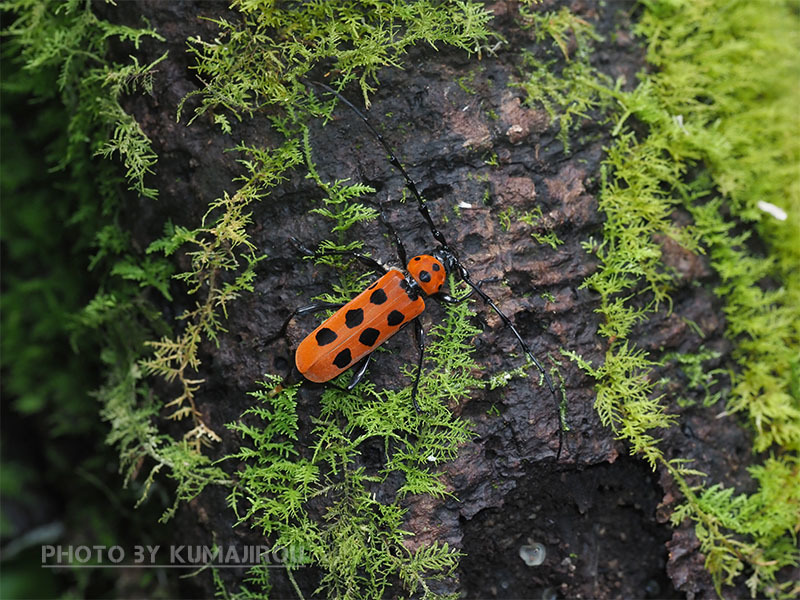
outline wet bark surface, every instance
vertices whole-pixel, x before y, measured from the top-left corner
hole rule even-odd
[[[476,435],[443,470],[452,498],[408,497],[409,547],[436,540],[452,544],[465,553],[456,577],[441,584],[440,591],[458,591],[467,598],[521,598],[712,597],[714,593],[690,523],[671,530],[666,521],[680,494],[666,473],[653,472],[603,428],[595,411],[593,381],[559,353],[563,347],[601,365],[608,342],[598,335],[597,297],[579,285],[598,265],[580,244],[589,238],[602,239],[602,214],[598,213],[599,167],[610,138],[608,126],[589,118],[571,136],[571,153],[566,154],[545,111],[522,105],[523,92],[508,85],[521,78],[521,50],[538,51],[532,33],[519,28],[514,2],[496,2],[493,26],[510,42],[479,61],[455,51],[413,48],[402,70],[383,70],[369,116],[394,148],[427,200],[434,218],[475,279],[501,277],[508,285],[487,284],[487,291],[512,320],[540,359],[559,358],[568,402],[568,432],[558,461],[558,420],[551,395],[532,376],[495,391],[480,391],[453,409],[472,422]],[[232,179],[241,173],[234,153],[222,152],[240,141],[271,146],[279,141],[263,115],[235,124],[233,136],[222,136],[207,115],[189,127],[174,120],[177,102],[200,85],[192,73],[184,39],[197,34],[212,40],[217,28],[198,16],[216,17],[226,12],[225,3],[138,2],[99,8],[112,20],[137,26],[143,14],[166,39],[170,57],[159,65],[152,97],[132,97],[128,106],[154,144],[159,159],[156,175],[147,183],[160,189],[159,201],[130,199],[126,222],[141,248],[161,234],[164,220],[196,228],[210,201],[237,188]],[[250,405],[249,393],[265,372],[283,372],[292,361],[291,351],[317,321],[300,318],[284,340],[270,341],[290,311],[329,289],[332,273],[299,260],[287,237],[294,236],[312,246],[328,235],[328,223],[308,213],[321,197],[313,182],[296,173],[253,208],[253,241],[268,258],[259,264],[255,292],[231,304],[219,346],[204,344],[199,406],[218,433]],[[323,180],[348,179],[370,184],[411,255],[432,250],[435,241],[413,205],[401,202],[404,181],[355,114],[340,105],[331,125],[311,128],[314,157]],[[678,273],[672,313],[665,308],[635,330],[633,341],[657,358],[667,352],[694,352],[700,344],[720,352],[719,366],[728,364],[721,300],[710,293],[716,281],[707,261],[663,240],[664,261]],[[695,466],[726,485],[744,484],[751,440],[732,417],[717,418],[721,408],[670,404],[681,425],[662,433],[665,454],[695,459]],[[630,33],[638,11],[634,2],[612,2],[600,10],[591,2],[566,3],[604,35],[592,60],[613,77],[624,76],[630,89],[643,66],[643,50]],[[187,543],[220,544],[264,543],[254,532],[235,529],[222,490],[209,489],[177,516]],[[493,312],[475,303],[484,331],[475,341],[478,361],[488,374],[520,365],[517,343]],[[378,383],[395,389],[408,384],[398,367],[416,359],[410,330],[393,337],[368,375]],[[499,216],[512,207],[522,212],[538,206],[542,209],[541,234],[552,229],[564,243],[556,249],[534,242],[529,225],[513,221],[506,232]],[[378,259],[394,262],[395,251],[381,226],[373,224],[350,231]],[[302,387],[299,403],[305,420],[318,412],[319,386]],[[666,399],[691,394],[680,374],[657,368],[654,378],[670,376]],[[528,566],[520,557],[520,546],[543,543],[547,556],[540,566]],[[190,593],[213,594],[209,575],[184,582]],[[294,597],[281,571],[274,570],[274,597]],[[163,308],[167,317],[177,315],[192,302],[175,287],[177,302]],[[310,597],[318,574],[309,568],[296,576]],[[214,454],[234,452],[239,441],[227,435]],[[443,312],[433,302],[423,319],[426,330]],[[222,574],[228,584],[239,582],[242,574],[228,569]],[[165,45],[145,45],[153,60],[163,52]],[[455,80],[474,72],[468,93]],[[690,320],[702,327],[703,339],[689,326]],[[545,3],[543,10],[555,10],[564,3]],[[495,153],[497,165],[486,164]]]

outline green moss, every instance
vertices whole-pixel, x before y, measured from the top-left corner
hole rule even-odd
[[[504,231],[508,231],[511,225],[512,221],[519,221],[537,229],[530,234],[537,243],[550,245],[554,250],[564,242],[557,235],[553,229],[545,229],[541,223],[543,216],[540,206],[536,206],[531,210],[520,214],[518,210],[512,207],[503,210],[498,216],[501,227]]]
[[[287,139],[281,148],[269,150],[240,145],[248,173],[237,193],[214,201],[199,229],[168,228],[164,237],[153,244],[147,252],[189,252],[193,268],[177,277],[187,283],[187,292],[200,296],[195,307],[182,315],[185,325],[180,336],[169,335],[149,344],[156,352],[140,364],[145,371],[180,383],[181,394],[168,404],[174,418],[192,417],[193,426],[184,437],[196,446],[186,469],[176,467],[162,447],[156,459],[179,483],[179,499],[185,500],[211,482],[229,485],[201,458],[199,443],[219,440],[198,411],[193,398],[202,382],[191,375],[199,368],[197,349],[202,338],[214,340],[223,327],[225,304],[249,288],[255,256],[248,240],[249,204],[265,196],[286,170],[303,165],[325,196],[320,206],[311,211],[331,220],[331,239],[319,243],[322,250],[354,250],[361,244],[348,241],[347,230],[355,224],[376,218],[376,210],[357,201],[372,189],[345,181],[323,182],[316,170],[306,122],[313,118],[329,118],[335,102],[321,103],[299,79],[322,61],[333,60],[338,67],[338,88],[357,78],[366,97],[378,67],[398,63],[407,46],[421,40],[477,49],[488,34],[482,25],[489,16],[474,4],[447,5],[376,3],[369,10],[354,2],[306,4],[293,11],[249,3],[238,4],[245,20],[237,25],[217,20],[222,32],[214,45],[192,39],[198,73],[208,86],[199,92],[195,118],[211,109],[223,131],[230,131],[229,114],[240,119],[267,105],[278,105],[284,112],[271,118],[273,128]],[[347,395],[333,389],[325,394],[314,434],[317,440],[312,457],[299,458],[300,448],[286,442],[295,436],[296,419],[291,388],[275,398],[262,391],[254,396],[268,408],[255,407],[245,415],[262,419],[264,426],[230,425],[253,444],[228,458],[245,462],[229,498],[244,523],[259,529],[276,546],[301,546],[306,558],[322,569],[322,588],[329,597],[377,597],[395,576],[411,594],[420,587],[426,597],[433,597],[427,581],[448,575],[457,565],[457,554],[445,545],[423,546],[412,552],[405,549],[400,499],[408,493],[445,493],[434,466],[452,457],[469,432],[465,422],[455,419],[443,403],[463,397],[475,384],[468,340],[476,333],[467,320],[468,303],[461,306],[434,332],[419,390],[419,402],[430,411],[423,419],[411,409],[410,387],[398,392],[379,392],[366,382]],[[342,271],[340,279],[324,300],[348,299],[364,285],[364,278],[340,259],[328,257],[319,261]],[[392,451],[380,472],[370,474],[355,466],[363,444],[375,438]],[[400,471],[405,481],[392,504],[376,503],[372,492],[391,474]],[[307,508],[311,501],[327,504],[327,516],[322,523],[311,520]],[[154,431],[142,431],[124,445],[142,454],[135,441],[156,439]],[[220,285],[219,272],[238,274],[234,284]],[[253,580],[267,584],[256,568]],[[121,429],[136,432],[133,422]],[[148,427],[145,414],[138,428]]]
[[[241,23],[232,23],[222,19],[214,20],[221,32],[214,41],[190,39],[190,50],[197,57],[196,71],[207,87],[186,97],[200,96],[200,106],[194,110],[194,118],[208,111],[227,111],[239,120],[270,104],[290,108],[305,95],[305,87],[299,80],[321,64],[335,75],[335,88],[340,89],[356,80],[369,107],[369,94],[375,91],[378,69],[388,66],[399,67],[408,48],[419,43],[449,45],[470,52],[479,51],[490,35],[485,26],[490,16],[483,6],[474,2],[440,3],[426,0],[399,3],[380,0],[366,3],[349,0],[303,3],[292,8],[266,0],[237,0],[231,6],[240,11]],[[227,119],[217,115],[224,130]]]
[[[597,379],[597,408],[604,423],[654,466],[661,465],[671,473],[687,498],[672,520],[692,519],[718,593],[746,571],[752,595],[790,596],[797,591],[791,581],[777,582],[778,569],[798,562],[795,540],[800,505],[796,464],[800,431],[800,401],[792,384],[800,345],[798,213],[800,209],[796,169],[800,156],[797,133],[794,82],[798,81],[797,16],[787,4],[759,5],[707,1],[694,3],[648,2],[638,32],[648,41],[648,61],[659,70],[642,76],[639,86],[629,94],[610,84],[586,63],[580,68],[565,68],[558,79],[533,62],[531,77],[520,86],[552,113],[558,109],[562,131],[575,121],[563,116],[584,114],[576,105],[607,111],[611,99],[617,104],[613,133],[616,137],[604,164],[600,208],[606,215],[602,242],[590,240],[584,246],[599,258],[602,267],[583,284],[600,293],[601,334],[611,339],[604,365],[594,367],[571,353],[566,353]],[[647,319],[660,306],[670,307],[673,276],[662,264],[659,238],[666,235],[692,252],[707,252],[722,282],[716,291],[724,300],[729,336],[736,344],[734,355],[741,370],[734,372],[726,409],[748,414],[755,433],[754,451],[777,450],[780,455],[751,470],[760,487],[756,494],[735,496],[717,485],[691,489],[686,478],[698,476],[679,459],[666,460],[651,432],[671,426],[676,417],[666,414],[648,374],[657,363],[627,340],[634,324]],[[531,15],[535,24],[572,32],[580,46],[581,34],[565,19]],[[714,373],[699,373],[700,355],[693,360],[682,360],[694,382],[707,387]],[[785,222],[777,221],[758,208],[761,201],[783,207],[790,216]],[[745,244],[753,229],[769,247],[766,257],[755,253]],[[681,206],[694,216],[694,223],[683,228],[676,225],[671,213]],[[634,119],[648,127],[645,134],[636,133],[629,125]],[[556,45],[564,53],[563,39],[550,33]],[[776,511],[761,511],[773,501]],[[732,234],[737,225],[746,232]]]
[[[109,157],[117,153],[125,165],[126,175],[131,188],[144,196],[155,197],[157,191],[145,186],[143,177],[152,170],[156,160],[147,138],[133,117],[125,112],[119,103],[122,95],[140,91],[148,93],[152,90],[152,70],[167,54],[148,65],[140,65],[134,56],[128,65],[106,63],[104,53],[110,39],[132,42],[137,50],[143,38],[148,37],[163,41],[162,37],[150,28],[137,29],[113,24],[95,17],[88,2],[77,0],[49,4],[19,0],[5,3],[4,9],[15,15],[15,20],[4,32],[12,39],[26,70],[32,73],[49,72],[53,78],[34,92],[41,97],[53,97],[56,93],[71,110],[67,128],[69,132],[65,151],[57,168],[63,168],[83,154],[86,144],[90,153]],[[52,88],[53,79],[58,87]]]
[[[114,221],[124,187],[153,198],[156,191],[145,186],[145,175],[155,166],[155,157],[138,123],[120,107],[123,96],[150,90],[152,67],[132,60],[113,64],[105,56],[109,43],[125,43],[136,49],[144,38],[161,39],[151,28],[125,28],[97,18],[88,2],[4,2],[2,155],[3,247],[2,345],[3,391],[10,401],[4,416],[4,434],[20,442],[10,454],[26,451],[26,460],[35,466],[36,481],[24,483],[23,507],[38,516],[42,506],[52,506],[53,489],[61,499],[55,513],[56,532],[26,543],[65,543],[132,544],[150,540],[150,529],[159,509],[129,512],[142,488],[126,491],[114,488],[108,468],[123,458],[127,472],[142,465],[141,442],[148,438],[154,412],[139,378],[129,405],[118,411],[130,387],[122,384],[126,376],[137,378],[136,361],[147,337],[165,329],[145,297],[144,288],[165,292],[173,268],[166,261],[142,256],[131,247],[129,237]],[[4,564],[4,571],[19,587],[11,591],[4,580],[2,594],[15,597],[49,597],[60,592],[77,597],[114,594],[117,581],[109,572],[81,570],[60,573],[57,578],[42,577],[37,555],[33,578],[17,572],[22,555]],[[141,579],[140,594],[169,594],[163,581]],[[125,418],[124,432],[101,421],[113,414]],[[3,447],[3,473],[7,472],[8,448]],[[101,372],[109,377],[96,394]],[[62,589],[44,591],[47,582]],[[103,395],[110,390],[118,392],[113,398]],[[106,407],[100,415],[99,396]]]
[[[428,582],[450,575],[457,565],[458,554],[446,544],[433,543],[408,550],[409,533],[401,528],[406,510],[399,504],[406,494],[446,494],[435,465],[454,457],[457,447],[471,436],[467,423],[448,410],[445,400],[461,398],[480,383],[471,373],[478,367],[471,358],[474,329],[468,324],[469,305],[463,303],[449,310],[448,318],[432,332],[426,367],[420,383],[420,402],[426,414],[415,413],[410,401],[410,386],[398,391],[377,390],[371,382],[361,383],[350,393],[331,387],[323,394],[320,414],[311,437],[299,440],[294,386],[274,394],[281,378],[273,377],[261,384],[263,389],[252,394],[259,402],[242,416],[244,420],[228,425],[250,443],[227,458],[243,465],[228,500],[239,517],[239,524],[255,527],[277,547],[297,548],[296,555],[322,569],[321,588],[314,593],[337,598],[382,597],[393,579],[397,577],[410,595],[421,589],[425,598],[434,598]],[[362,448],[375,443],[386,451],[386,462],[377,470],[359,466]],[[391,502],[378,502],[375,491],[399,474],[403,482]],[[309,509],[319,510],[324,505],[322,521],[312,518]]]
[[[460,89],[467,94],[471,95],[475,95],[477,91],[474,87],[476,77],[480,71],[480,68],[475,68],[466,75],[465,76],[456,78],[456,82]]]
[[[255,254],[255,247],[249,240],[248,226],[251,222],[250,204],[259,199],[284,177],[284,173],[303,160],[297,142],[292,140],[272,151],[238,146],[249,158],[241,160],[248,173],[241,178],[245,184],[232,196],[227,193],[210,203],[202,226],[192,230],[168,225],[165,236],[149,245],[148,253],[161,252],[168,256],[180,249],[191,259],[191,270],[174,276],[186,284],[188,294],[199,296],[194,306],[184,311],[177,319],[185,324],[179,336],[167,335],[156,341],[148,341],[154,353],[140,363],[146,374],[160,376],[171,382],[178,381],[181,393],[164,406],[170,410],[169,418],[176,420],[191,418],[194,426],[183,436],[199,450],[201,444],[221,441],[219,437],[205,422],[194,401],[195,394],[204,381],[194,376],[200,365],[198,350],[200,343],[207,339],[216,343],[220,332],[225,331],[223,324],[227,305],[245,292],[252,292],[252,282],[255,276],[254,267],[261,258]],[[227,272],[234,274],[233,280],[225,280],[222,275]]]
[[[662,359],[664,363],[674,362],[687,379],[686,389],[691,392],[701,393],[703,397],[702,404],[705,407],[711,406],[719,401],[725,392],[721,376],[727,375],[730,379],[731,373],[726,369],[708,369],[704,363],[720,358],[721,353],[707,349],[701,346],[696,353],[667,353]],[[684,395],[676,400],[680,407],[693,406],[695,401]]]
[[[562,142],[565,152],[569,152],[569,135],[580,121],[590,118],[589,111],[608,106],[608,98],[594,89],[606,80],[588,64],[592,41],[602,40],[588,23],[574,15],[565,6],[558,12],[535,13],[524,7],[520,10],[523,27],[534,29],[537,42],[552,41],[554,47],[546,46],[548,56],[543,61],[527,51],[523,51],[522,81],[511,84],[524,90],[526,94],[525,103],[529,105],[541,105],[559,126],[558,139]],[[575,56],[570,56],[567,47],[567,39],[571,36],[576,42]],[[559,69],[561,62],[559,58],[566,60]]]
[[[377,390],[367,380],[349,394],[332,388],[324,394],[310,453],[297,445],[292,387],[275,396],[259,389],[245,418],[229,426],[250,442],[231,458],[244,463],[236,484],[201,452],[200,444],[218,439],[194,404],[200,340],[215,341],[224,328],[227,304],[251,289],[257,255],[248,237],[251,206],[294,168],[305,168],[326,196],[315,211],[331,220],[331,236],[323,248],[352,250],[347,228],[375,217],[375,210],[357,201],[369,188],[356,183],[323,181],[315,171],[307,125],[311,118],[329,118],[335,105],[310,95],[301,78],[318,69],[332,72],[334,88],[357,82],[368,105],[380,67],[401,65],[404,53],[413,43],[444,44],[479,53],[490,38],[484,6],[473,3],[310,2],[289,10],[271,2],[236,2],[241,21],[216,20],[221,31],[214,41],[189,40],[204,88],[184,99],[196,118],[208,112],[223,132],[231,133],[231,118],[244,119],[269,106],[272,127],[286,139],[277,149],[239,144],[245,173],[236,190],[213,201],[202,223],[193,229],[170,226],[142,256],[115,223],[116,181],[108,161],[97,164],[91,157],[122,158],[127,186],[143,196],[156,197],[144,180],[157,163],[146,136],[118,102],[123,94],[149,91],[153,65],[111,64],[103,58],[109,38],[138,44],[144,36],[161,40],[153,30],[119,27],[94,17],[87,2],[70,1],[56,6],[21,0],[4,5],[16,18],[5,34],[31,78],[4,84],[67,107],[68,136],[50,152],[50,165],[70,169],[75,182],[100,181],[99,190],[76,190],[82,200],[56,219],[82,228],[77,244],[99,283],[99,293],[79,311],[79,290],[69,275],[36,280],[3,297],[3,365],[13,364],[10,386],[23,413],[70,415],[52,420],[63,424],[86,411],[62,391],[87,387],[63,366],[44,382],[29,366],[39,361],[56,364],[47,344],[70,334],[76,346],[99,333],[107,378],[97,395],[128,481],[147,459],[142,499],[161,474],[173,479],[178,492],[164,516],[211,484],[229,488],[231,507],[279,542],[299,544],[322,570],[325,594],[342,597],[379,596],[396,576],[408,592],[429,592],[429,579],[448,575],[458,560],[451,548],[433,544],[409,552],[398,499],[379,503],[372,494],[392,472],[403,474],[399,494],[446,493],[435,469],[469,436],[469,426],[443,407],[478,386],[469,347],[468,304],[453,308],[435,333],[422,378],[419,401],[432,413],[423,420],[409,409],[410,390]],[[777,578],[780,567],[797,564],[798,450],[800,443],[800,273],[800,189],[796,169],[800,155],[793,84],[798,80],[798,22],[790,3],[647,2],[639,31],[648,44],[648,61],[655,67],[632,93],[598,73],[588,62],[598,34],[568,11],[538,13],[525,1],[519,19],[545,47],[542,59],[527,55],[519,86],[560,125],[559,140],[567,151],[570,133],[585,119],[608,118],[615,138],[603,167],[600,206],[606,217],[602,239],[584,244],[600,261],[600,269],[584,283],[600,294],[601,333],[611,341],[602,366],[569,355],[597,380],[597,409],[604,423],[651,463],[670,471],[687,499],[672,520],[692,519],[718,591],[745,573],[753,595],[791,596],[797,584]],[[737,367],[725,406],[750,420],[757,450],[773,454],[751,470],[758,491],[741,496],[711,483],[692,488],[686,481],[700,476],[679,457],[667,461],[659,450],[657,433],[675,423],[649,374],[658,363],[628,339],[633,326],[670,303],[674,275],[662,266],[660,241],[665,235],[693,252],[707,252],[718,275]],[[19,262],[58,254],[47,227],[31,216],[47,197],[32,196],[28,208],[3,221],[3,239],[33,239],[37,245],[14,245]],[[196,300],[170,331],[141,293],[149,288],[169,299],[172,268],[164,258],[186,251],[192,268],[176,277]],[[700,352],[696,357],[661,357],[679,362],[693,386],[708,392],[718,384],[701,366],[711,356]],[[342,274],[327,299],[350,297],[364,282],[341,261],[328,262]],[[356,466],[361,448],[369,441],[386,447],[387,462],[375,473]],[[189,420],[183,440],[159,432],[159,414],[169,404],[172,418]],[[145,374],[179,382],[179,396],[165,401],[153,395]],[[253,598],[268,592],[268,570],[256,568],[239,595]],[[759,201],[782,207],[790,217],[781,223],[759,209]],[[517,217],[535,228],[541,215],[501,214],[504,229]],[[310,520],[308,505],[322,501],[328,510],[323,521]],[[680,206],[695,219],[688,227],[677,226],[671,215]],[[493,375],[488,386],[503,385],[521,370]],[[540,242],[559,244],[554,232],[536,233]],[[766,245],[764,255],[751,249],[749,235]],[[4,186],[22,171],[4,170]],[[14,356],[7,348],[28,347],[28,355]],[[470,93],[471,77],[458,82]],[[69,289],[69,302],[57,295]]]

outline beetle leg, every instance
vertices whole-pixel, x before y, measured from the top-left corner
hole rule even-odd
[[[411,398],[415,409],[418,413],[425,412],[421,410],[417,401],[417,393],[422,371],[422,367],[425,347],[426,336],[419,318],[414,319],[414,330],[416,342],[419,353],[417,364],[417,370],[412,390]]]
[[[342,307],[346,303],[322,302],[317,303],[298,308],[292,311],[286,319],[278,333],[266,341],[269,342],[284,337],[290,322],[297,316],[317,312],[328,309],[337,309]]]
[[[360,382],[363,378],[366,372],[368,366],[373,355],[373,353],[370,353],[364,358],[358,366],[358,369],[355,373],[352,379],[346,388],[348,391],[352,391]]]

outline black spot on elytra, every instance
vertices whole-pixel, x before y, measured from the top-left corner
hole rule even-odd
[[[439,264],[435,263],[432,266],[433,271],[437,271],[437,273],[440,269],[440,268]]]
[[[315,337],[317,342],[319,346],[324,346],[331,343],[337,339],[337,334],[332,330],[328,328],[322,328],[316,333]]]
[[[416,257],[412,260],[416,261],[420,261],[421,259],[421,257],[419,256]]]
[[[370,303],[378,305],[383,304],[387,299],[387,295],[383,289],[376,289],[370,296]]]
[[[366,346],[370,346],[374,345],[380,333],[377,329],[371,328],[367,328],[359,335],[359,342]]]
[[[362,323],[364,318],[364,311],[360,308],[348,310],[345,316],[345,323],[348,328],[352,329],[356,327]]]
[[[392,310],[394,311],[390,312],[387,318],[387,324],[392,327],[400,324],[404,320],[404,316],[402,312],[396,310]]]
[[[351,361],[351,354],[349,349],[345,349],[340,351],[334,359],[333,362],[334,365],[340,368],[345,368]]]
[[[428,271],[424,270],[422,270],[419,274],[419,278],[422,282],[426,283],[430,281],[431,279],[431,275]]]

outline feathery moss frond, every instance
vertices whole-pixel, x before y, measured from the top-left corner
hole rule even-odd
[[[601,267],[583,283],[600,294],[603,322],[598,331],[612,341],[603,366],[593,367],[571,352],[566,354],[597,379],[597,408],[603,421],[652,464],[667,467],[686,496],[686,502],[675,514],[675,519],[692,518],[718,592],[749,568],[752,574],[747,583],[754,595],[767,592],[778,598],[793,586],[775,581],[778,566],[798,564],[794,543],[798,511],[764,516],[773,537],[766,540],[742,518],[745,507],[771,496],[779,506],[785,505],[782,496],[797,497],[796,461],[800,443],[800,406],[793,381],[800,344],[800,278],[796,266],[800,261],[800,193],[795,166],[800,162],[800,144],[788,124],[796,121],[794,82],[798,80],[797,17],[784,2],[765,7],[741,2],[722,3],[708,0],[691,4],[650,1],[637,31],[648,40],[648,61],[661,69],[644,75],[635,91],[625,92],[585,64],[565,82],[546,73],[536,63],[530,80],[520,85],[557,118],[574,113],[578,105],[606,111],[616,104],[614,136],[603,170],[600,208],[606,215],[602,242],[585,245],[601,260]],[[722,281],[716,292],[724,299],[729,336],[737,345],[733,355],[742,370],[731,374],[733,385],[726,404],[729,411],[746,411],[754,428],[756,452],[780,446],[782,455],[751,471],[761,487],[753,496],[738,495],[713,485],[694,490],[684,478],[697,473],[663,457],[650,430],[671,426],[674,418],[664,414],[647,373],[655,363],[627,340],[634,323],[648,318],[661,305],[671,306],[672,275],[662,264],[659,236],[667,236],[691,252],[707,252]],[[733,235],[736,224],[755,229],[770,248],[769,256],[757,256],[744,244],[751,231]],[[691,226],[677,226],[671,214],[681,206],[695,218]],[[790,216],[785,222],[774,221],[765,210],[771,206],[785,207]],[[573,104],[568,94],[578,88],[583,104]],[[645,134],[628,126],[634,119],[647,127]],[[781,491],[766,482],[782,480],[785,488]],[[762,282],[771,280],[779,284],[767,290]]]

